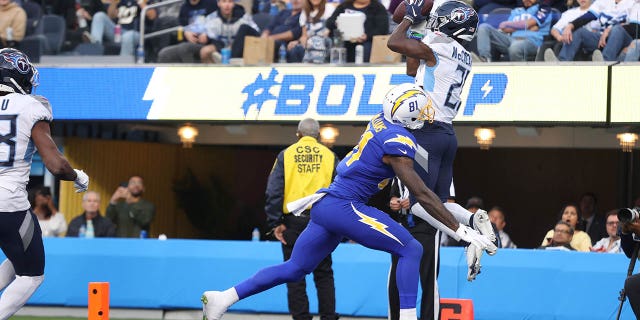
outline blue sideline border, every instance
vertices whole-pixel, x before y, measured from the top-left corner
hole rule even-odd
[[[109,281],[111,288],[111,308],[200,309],[199,297],[204,290],[225,289],[254,274],[259,268],[281,262],[281,248],[276,242],[187,240],[171,239],[164,241],[149,239],[61,239],[49,238],[44,240],[47,254],[45,281],[28,304],[77,307],[87,305],[88,281]],[[476,320],[551,319],[614,319],[619,303],[616,297],[624,282],[629,261],[624,255],[530,250],[526,249],[506,249],[491,257],[484,255],[482,260],[483,270],[475,282],[466,282],[466,266],[463,248],[443,248],[441,254],[440,292],[442,297],[473,299]],[[387,312],[386,280],[390,259],[388,254],[368,249],[356,244],[340,244],[333,256],[336,285],[337,311],[344,315],[385,317]],[[251,297],[234,305],[232,311],[270,313],[287,313],[286,288],[282,285],[268,291]],[[309,275],[307,279],[311,310],[318,310],[314,287]],[[622,319],[634,319],[631,311],[626,302]]]

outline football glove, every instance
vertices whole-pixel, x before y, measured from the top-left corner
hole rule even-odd
[[[467,263],[468,267],[467,280],[471,282],[471,281],[475,280],[476,276],[480,273],[481,266],[480,261],[483,251],[483,250],[473,244],[471,244],[465,248]]]
[[[479,233],[475,230],[465,225],[461,224],[455,233],[462,240],[474,245],[482,250],[497,250],[496,246],[491,241],[488,237]]]
[[[89,179],[88,175],[81,170],[75,169],[74,170],[77,175],[76,179],[74,181],[74,188],[76,189],[76,193],[84,192],[87,191],[89,183]]]
[[[421,22],[426,19],[422,16],[421,12],[424,0],[405,0],[405,10],[406,8],[404,19],[409,20],[412,24],[416,24]]]

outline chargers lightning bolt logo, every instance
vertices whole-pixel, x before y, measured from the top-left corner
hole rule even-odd
[[[382,223],[377,221],[375,218],[368,216],[363,213],[359,211],[351,204],[353,211],[361,218],[359,221],[369,226],[373,229],[393,239],[399,243],[404,246],[404,244],[400,240],[387,230],[388,226]]]
[[[396,137],[384,141],[385,144],[389,142],[394,142],[406,145],[412,148],[412,149],[416,149],[416,146],[412,139],[409,138],[403,135],[397,134]]]
[[[508,78],[506,74],[502,73],[493,73],[489,74],[474,74],[472,80],[464,110],[463,115],[468,116],[473,115],[477,104],[498,104],[503,100],[508,83]]]
[[[270,88],[276,85],[280,85],[281,84],[274,79],[278,75],[278,71],[273,67],[268,75],[265,79],[262,74],[259,74],[254,82],[246,86],[241,92],[248,95],[242,106],[245,118],[250,108],[256,104],[258,115],[264,103],[270,100],[276,100],[277,98],[269,92]]]

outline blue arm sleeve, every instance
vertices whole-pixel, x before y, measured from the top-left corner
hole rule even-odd
[[[577,18],[570,23],[574,25],[574,31],[590,22],[591,21],[596,19],[597,17],[590,11],[589,11]]]

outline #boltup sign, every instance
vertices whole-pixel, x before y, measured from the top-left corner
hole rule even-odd
[[[53,105],[54,118],[61,120],[199,120],[226,121],[297,121],[305,117],[312,117],[322,121],[365,122],[382,109],[383,97],[392,86],[414,80],[404,74],[405,66],[389,67],[298,66],[280,67],[167,67],[145,68],[42,68],[41,85],[36,93],[47,96]],[[459,111],[455,122],[504,123],[584,122],[589,123],[606,122],[607,76],[606,66],[582,66],[487,65],[474,67],[473,72],[466,76],[461,103],[455,106]],[[451,87],[461,84],[465,75],[457,74],[459,82]]]

